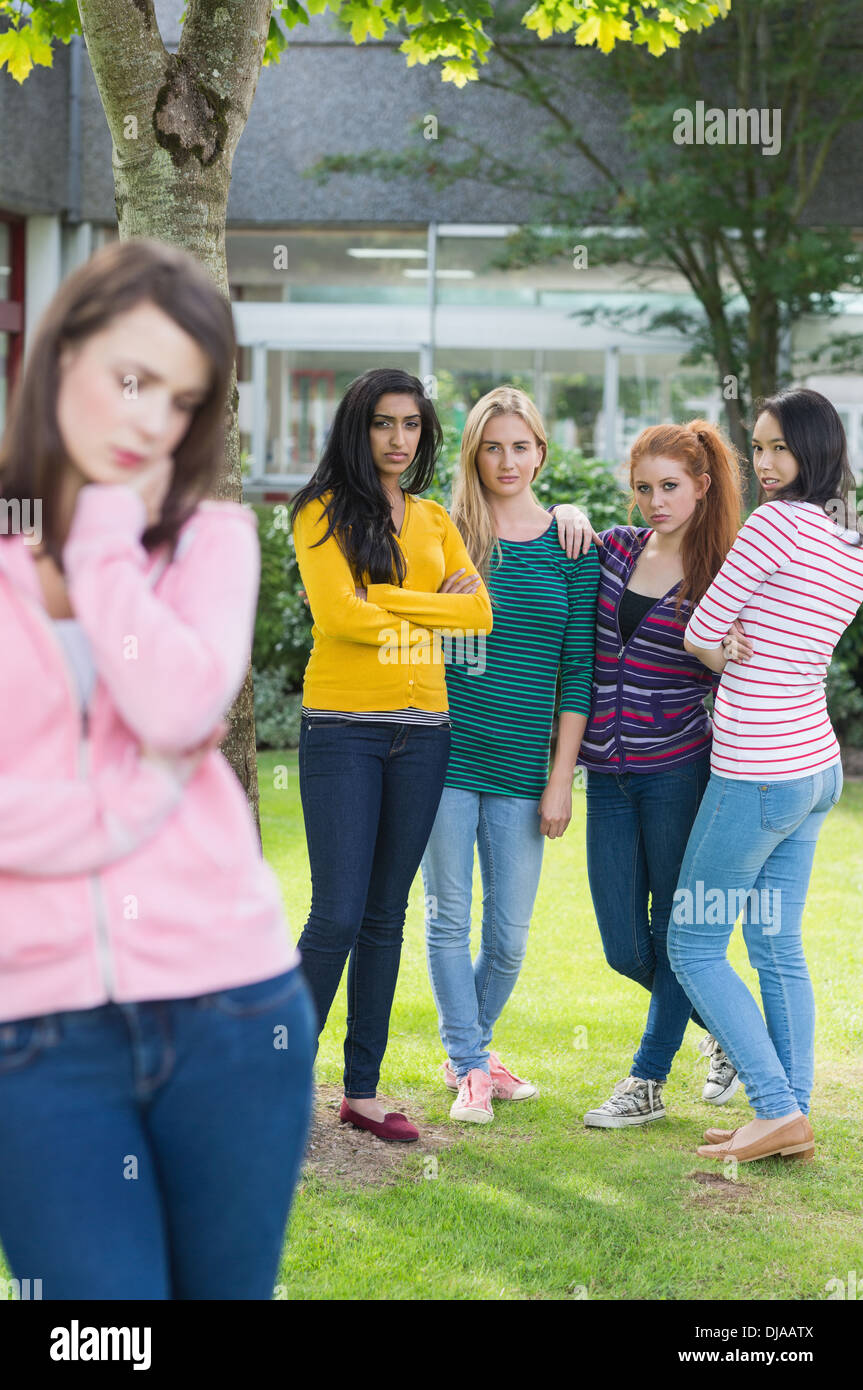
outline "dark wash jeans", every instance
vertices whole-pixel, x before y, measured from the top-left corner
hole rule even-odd
[[[312,1097],[314,1010],[299,968],[269,979],[198,997],[104,1006],[0,1023],[0,1237],[14,1278],[42,1280],[42,1298],[59,1300],[269,1300],[273,1295],[290,1204],[305,1147]]]
[[[374,1098],[387,1042],[390,1015],[397,979],[408,896],[434,822],[448,765],[451,735],[449,727],[340,721],[335,714],[330,721],[302,719],[299,749],[300,785],[312,882],[311,911],[298,944],[317,1012],[318,1032],[323,1030],[348,957],[348,999],[344,1083],[347,1098]]]
[[[631,1074],[644,1079],[665,1081],[690,1019],[704,1027],[670,965],[667,948],[668,927],[686,845],[710,776],[710,754],[689,764],[660,773],[587,773],[587,866],[591,892],[606,959],[613,969],[644,986],[651,994],[646,1027],[632,1065]]]

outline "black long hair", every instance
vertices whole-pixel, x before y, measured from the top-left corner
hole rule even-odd
[[[371,583],[404,582],[405,562],[393,530],[390,504],[374,465],[369,434],[378,401],[383,395],[392,393],[413,396],[422,422],[416,455],[400,479],[400,486],[408,493],[421,494],[433,481],[435,464],[443,443],[443,433],[435,411],[418,378],[396,367],[369,370],[351,383],[339,404],[319,463],[312,477],[293,497],[290,515],[292,528],[300,509],[326,492],[332,493],[325,508],[329,528],[318,544],[322,544],[334,533],[359,583],[366,575]]]
[[[820,393],[808,388],[789,388],[756,401],[754,420],[767,411],[779,420],[783,438],[798,464],[799,475],[790,483],[770,494],[771,498],[815,503],[827,510],[828,502],[839,508],[849,529],[855,529],[855,519],[847,520],[850,510],[847,501],[857,485],[849,462],[846,434],[838,413],[830,401]]]

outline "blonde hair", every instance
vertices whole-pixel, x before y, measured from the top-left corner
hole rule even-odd
[[[485,428],[489,420],[500,415],[516,415],[523,419],[542,449],[542,459],[534,474],[534,480],[546,462],[548,443],[543,421],[533,401],[521,389],[511,386],[501,386],[495,388],[477,401],[470,411],[464,427],[461,443],[459,468],[453,487],[451,517],[463,538],[470,557],[483,579],[487,579],[492,554],[498,566],[502,557],[491,508],[480,479],[476,461]]]

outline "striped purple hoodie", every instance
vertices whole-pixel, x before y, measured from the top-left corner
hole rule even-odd
[[[685,765],[710,752],[712,724],[703,703],[707,694],[718,687],[719,678],[683,648],[683,634],[693,606],[684,600],[678,617],[675,612],[676,587],[656,602],[623,645],[617,619],[619,603],[631,573],[652,529],[619,525],[601,533],[605,545],[599,550],[600,578],[597,606],[595,665],[591,711],[577,763],[593,771],[643,773]]]

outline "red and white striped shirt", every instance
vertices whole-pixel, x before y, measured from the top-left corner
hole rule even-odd
[[[826,708],[825,676],[836,644],[863,601],[863,547],[848,543],[819,504],[777,500],[763,504],[746,520],[717,576],[694,611],[685,633],[690,642],[704,648],[718,648],[731,623],[739,617],[754,650],[749,662],[728,661],[715,700],[711,766],[713,773],[730,778],[778,781],[808,776],[838,762],[841,754]]]

